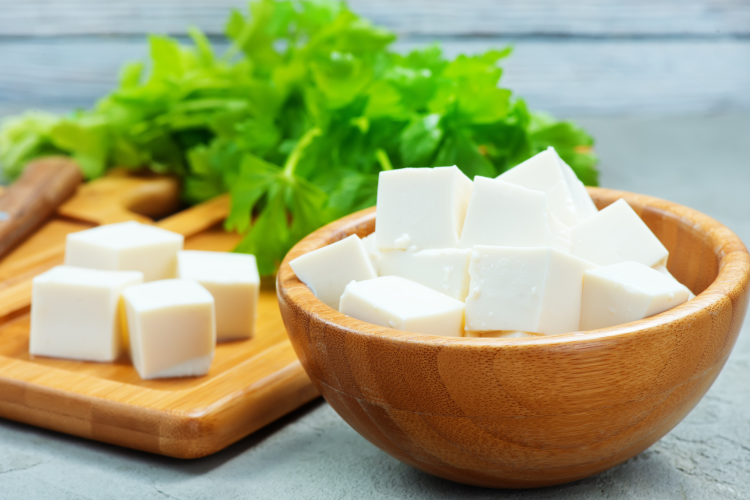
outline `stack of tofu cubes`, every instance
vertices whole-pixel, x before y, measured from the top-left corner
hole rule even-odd
[[[477,176],[472,183],[456,166],[383,171],[378,180],[376,231],[362,240],[355,235],[299,257],[290,263],[297,276],[327,305],[357,319],[395,329],[442,336],[517,337],[558,334],[602,328],[637,320],[667,310],[688,300],[692,293],[666,271],[668,252],[624,199],[598,211],[584,186],[552,147],[494,179]]]
[[[102,226],[67,235],[65,263],[33,279],[31,315],[30,353],[34,355],[102,362],[115,361],[127,349],[137,373],[145,379],[205,375],[211,366],[217,341],[253,338],[260,281],[254,256],[221,252],[183,251],[183,235],[137,222],[125,222]]]

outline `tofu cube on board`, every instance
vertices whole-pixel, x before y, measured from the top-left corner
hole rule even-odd
[[[196,281],[171,279],[132,286],[124,290],[123,295],[126,310],[131,358],[134,366],[141,378],[147,379],[179,377],[203,375],[207,373],[213,360],[216,340],[214,297]]]
[[[571,169],[558,155],[555,149],[551,147],[500,175],[497,179],[524,187],[528,189],[544,192],[547,196],[547,205],[551,213],[561,222],[569,227],[585,220],[597,213],[596,207],[582,183]]]
[[[634,261],[650,267],[665,265],[668,257],[668,251],[624,199],[619,199],[590,218],[571,229],[572,239],[571,254],[601,266],[607,266],[621,262]]]
[[[66,266],[58,266],[32,279],[32,298],[29,352],[34,355],[103,362],[113,361],[119,357],[123,349],[119,304],[122,292],[126,287],[143,282],[143,273],[135,271],[106,271]]]
[[[369,280],[349,283],[342,296],[340,312],[357,319],[381,326],[399,330],[441,336],[461,336],[464,322],[464,303],[449,297],[430,288],[398,276],[387,276]]]
[[[589,330],[608,327],[636,321],[666,311],[689,300],[689,290],[670,276],[665,275],[654,269],[637,262],[629,261],[588,270],[584,274],[580,325],[582,330]]]
[[[358,281],[376,278],[377,274],[364,245],[357,235],[352,235],[344,239],[307,253],[291,261],[290,265],[299,279],[308,286],[318,299],[334,309],[339,310],[339,301],[347,285],[352,281]]]
[[[473,192],[468,208],[459,244],[460,248],[470,248],[476,245],[497,246],[530,247],[550,246],[552,238],[546,205],[547,197],[544,192],[532,190],[500,180],[477,176],[474,180]]]
[[[469,291],[469,276],[468,271],[471,253],[471,249],[453,249],[433,249],[411,252],[396,250],[382,252],[380,271],[380,276],[399,276],[426,286],[457,300],[464,301]]]
[[[377,196],[376,245],[380,250],[417,250],[435,248],[457,248],[459,241],[467,209],[472,193],[472,181],[455,166],[431,168],[407,168],[380,172]]]
[[[216,333],[218,341],[252,338],[255,330],[260,284],[260,279],[255,256],[251,255],[225,252],[199,251],[190,251],[178,252],[178,278],[195,280],[210,292],[215,301]]]
[[[473,250],[469,271],[471,278],[470,291],[466,301],[466,331],[483,331],[510,330],[551,335],[579,331],[583,272],[599,266],[550,247],[526,248],[475,246]]]
[[[145,281],[153,281],[175,277],[177,252],[183,248],[184,237],[179,234],[149,225],[132,221],[106,225],[70,234],[66,238],[65,265],[105,270],[122,270],[139,271],[143,273]]]

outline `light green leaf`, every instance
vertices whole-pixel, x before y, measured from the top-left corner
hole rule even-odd
[[[297,177],[291,184],[288,194],[288,202],[292,216],[292,223],[290,229],[290,247],[301,239],[327,222],[323,209],[328,197],[324,192],[304,179]]]
[[[56,124],[50,131],[50,138],[53,145],[61,150],[69,152],[80,166],[85,178],[90,179],[101,176],[106,168],[109,149],[109,138],[106,125],[99,120],[65,120]]]
[[[61,151],[52,144],[50,138],[50,131],[59,123],[60,118],[50,114],[38,112],[28,112],[22,115],[5,119],[0,122],[0,162],[4,174],[11,180],[18,176],[29,161],[45,154],[54,154]]]
[[[151,35],[149,38],[150,56],[152,61],[152,68],[151,79],[155,81],[181,77],[185,70],[182,53],[181,49],[178,42],[168,37],[163,36]]]

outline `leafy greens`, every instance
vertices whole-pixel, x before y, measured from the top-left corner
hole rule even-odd
[[[455,164],[470,176],[496,176],[551,145],[586,184],[597,185],[596,158],[591,149],[593,138],[573,124],[528,111],[525,102],[498,85],[503,72],[498,63],[511,52],[507,49],[446,59],[437,45],[403,54],[390,49],[396,36],[351,12],[343,3],[327,0],[253,0],[248,14],[232,11],[225,31],[232,46],[219,57],[206,36],[196,29],[190,30],[191,46],[163,36],[149,36],[150,69],[138,62],[123,67],[118,87],[89,110],[58,116],[35,112],[6,120],[0,132],[0,161],[8,178],[17,176],[30,159],[49,154],[67,154],[76,160],[87,179],[97,178],[114,166],[173,174],[182,178],[184,200],[195,204],[225,192],[231,192],[231,212],[224,226],[246,235],[236,250],[256,254],[261,275],[272,274],[289,248],[308,233],[341,216],[375,204],[378,173],[382,170]]]

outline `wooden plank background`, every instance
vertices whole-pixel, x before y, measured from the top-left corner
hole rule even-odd
[[[531,106],[565,116],[628,114],[671,114],[750,109],[750,0],[573,0],[558,2],[551,0],[369,0],[350,1],[351,9],[400,34],[400,50],[439,41],[450,55],[512,45],[516,52],[506,63],[503,84],[527,99]],[[145,57],[145,33],[164,33],[181,36],[190,24],[202,28],[221,45],[223,26],[231,7],[245,8],[245,2],[232,0],[31,0],[0,0],[0,117],[30,107],[60,111],[87,106],[113,86],[121,63]]]

